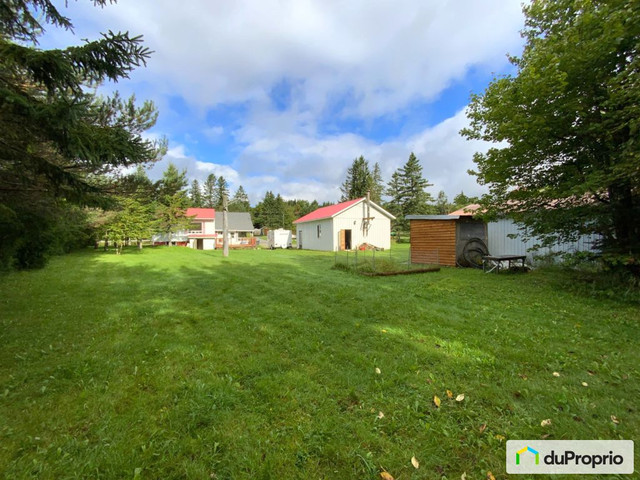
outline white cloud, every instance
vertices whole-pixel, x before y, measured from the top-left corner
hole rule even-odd
[[[379,115],[394,111],[418,99],[432,99],[454,80],[462,78],[472,65],[489,70],[504,64],[506,51],[520,48],[521,42],[518,31],[522,23],[520,0],[458,0],[454,2],[427,2],[420,0],[397,0],[393,2],[364,0],[238,0],[230,2],[154,0],[121,0],[117,5],[104,8],[97,19],[95,10],[91,16],[92,28],[99,22],[106,28],[127,30],[145,36],[145,44],[154,51],[148,67],[135,73],[136,77],[152,81],[155,88],[167,94],[180,95],[199,108],[225,103],[264,100],[273,85],[283,78],[298,81],[296,99],[304,109],[321,112],[331,98],[349,92],[353,94],[352,112],[363,115]],[[92,13],[86,6],[80,10],[87,16]]]
[[[181,139],[151,171],[151,177],[159,178],[169,161],[187,170],[190,177],[203,181],[209,173],[224,176],[234,189],[243,184],[254,204],[270,189],[286,197],[334,201],[340,197],[339,186],[351,161],[360,155],[381,165],[385,180],[414,152],[423,164],[425,176],[434,184],[431,190],[434,197],[441,188],[451,196],[462,190],[471,195],[483,191],[465,171],[473,167],[472,154],[487,147],[479,142],[468,142],[457,133],[467,123],[463,112],[410,136],[401,134],[385,141],[373,140],[344,129],[332,134],[321,133],[318,124],[334,116],[372,122],[381,116],[395,115],[412,104],[436,99],[450,85],[465,78],[469,71],[504,71],[507,52],[518,53],[523,42],[518,33],[523,21],[520,0],[458,0],[454,2],[414,0],[377,1],[371,0],[236,0],[227,2],[204,0],[175,1],[165,0],[122,0],[99,11],[86,2],[70,3],[79,37],[96,38],[95,31],[121,30],[144,35],[145,45],[154,51],[147,68],[134,71],[131,82],[118,84],[118,88],[135,90],[139,98],[154,98],[168,124],[180,124],[180,108],[172,108],[173,99],[188,103],[193,115],[180,136],[165,132],[170,137]],[[188,149],[197,143],[196,133],[219,146],[224,144],[234,156],[229,165],[207,162],[204,156],[196,158]],[[227,106],[240,103],[244,110],[231,126],[215,118],[213,126],[205,121],[211,108]],[[284,103],[277,110],[270,99],[273,88],[284,83],[292,88],[284,88]]]
[[[218,177],[223,176],[229,183],[232,188],[237,188],[239,179],[239,175],[237,171],[229,165],[223,165],[200,161],[193,156],[188,154],[184,145],[178,144],[168,150],[163,159],[153,164],[148,171],[149,177],[153,180],[159,180],[170,163],[173,163],[180,171],[186,170],[189,181],[196,179],[201,183],[204,182],[209,174],[213,174]]]
[[[288,198],[316,199],[320,201],[334,201],[340,198],[339,186],[344,180],[346,169],[354,158],[364,155],[371,165],[379,162],[385,182],[389,180],[392,173],[406,162],[410,153],[414,152],[421,161],[425,177],[435,185],[429,189],[434,196],[442,189],[451,197],[463,190],[468,195],[480,194],[483,190],[466,171],[474,166],[472,159],[474,152],[487,150],[488,145],[483,142],[468,141],[459,135],[459,130],[468,124],[463,110],[454,116],[411,137],[384,142],[376,142],[354,134],[319,135],[314,131],[295,131],[295,125],[291,125],[291,119],[284,118],[295,114],[279,114],[277,120],[272,113],[263,118],[252,117],[251,125],[237,131],[238,140],[246,146],[233,165],[239,176],[238,180],[250,194],[251,199],[261,199],[267,189],[277,192]]]
[[[218,125],[203,129],[203,132],[208,139],[215,141],[217,140],[224,134],[225,130],[222,126]]]

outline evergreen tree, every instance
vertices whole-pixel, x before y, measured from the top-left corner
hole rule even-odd
[[[408,230],[408,224],[405,219],[405,215],[410,215],[425,214],[429,213],[430,207],[429,203],[433,201],[432,196],[425,190],[430,185],[427,180],[423,178],[422,167],[413,153],[411,153],[407,162],[393,174],[386,192],[390,199],[386,206],[390,213],[396,215],[396,228],[400,230]]]
[[[224,178],[223,176],[219,176],[216,182],[215,191],[215,200],[216,202],[215,207],[218,211],[223,209],[223,201],[224,197],[228,198],[229,192],[228,182]]]
[[[537,0],[525,6],[524,50],[521,57],[508,57],[517,70],[515,74],[494,79],[483,94],[473,96],[468,111],[471,126],[461,132],[469,139],[493,142],[493,147],[474,156],[478,181],[490,190],[482,201],[488,215],[508,215],[549,244],[574,240],[583,234],[596,234],[602,237],[605,257],[611,265],[624,265],[640,277],[640,145],[638,131],[640,96],[640,2],[627,0]]]
[[[267,191],[263,200],[254,209],[254,213],[253,217],[256,226],[260,228],[264,227],[273,228],[283,228],[286,223],[287,211],[286,213],[285,203],[280,194],[276,196],[272,191]]]
[[[188,183],[186,177],[186,171],[180,172],[171,162],[163,173],[163,177],[158,183],[159,203],[156,209],[156,228],[161,232],[167,234],[170,239],[172,235],[181,230],[187,229],[191,222],[191,218],[186,216],[186,210],[189,205],[189,200],[186,189]]]
[[[145,102],[138,108],[133,97],[124,102],[117,94],[109,99],[97,97],[87,87],[107,80],[116,81],[127,76],[138,65],[145,63],[150,53],[142,44],[141,37],[130,37],[128,33],[106,33],[102,39],[59,50],[44,50],[36,47],[37,41],[47,24],[68,29],[73,28],[70,20],[61,15],[50,0],[21,0],[2,3],[0,7],[0,130],[2,137],[0,144],[0,224],[4,261],[26,267],[43,265],[51,243],[40,237],[60,234],[56,226],[67,225],[71,217],[65,213],[68,204],[107,205],[118,171],[123,167],[154,161],[164,150],[165,145],[143,140],[141,133],[155,124],[157,113],[151,102]],[[38,235],[28,231],[38,224]],[[107,0],[95,0],[95,4],[104,5]]]
[[[213,174],[209,174],[203,185],[203,193],[202,197],[203,203],[203,207],[208,208],[215,208],[218,203],[216,196],[216,191],[217,177]]]
[[[199,183],[197,179],[194,179],[191,184],[191,189],[190,187],[189,194],[190,202],[192,207],[196,207],[198,208],[203,207],[203,197],[201,188]]]
[[[385,203],[385,209],[397,217],[402,215],[402,204],[403,198],[401,186],[401,181],[399,172],[395,171],[392,175],[386,189],[385,194],[389,199],[389,201]]]
[[[441,215],[445,215],[449,213],[453,206],[449,203],[448,198],[445,192],[441,190],[439,192],[435,202],[434,210],[435,214]]]
[[[250,212],[250,204],[248,196],[245,191],[243,187],[240,185],[229,203],[229,211],[238,212]]]
[[[379,164],[376,162],[371,173],[370,197],[372,201],[378,204],[381,204],[382,196],[384,192],[384,184]]]
[[[424,214],[428,213],[429,205],[433,200],[432,196],[426,191],[427,187],[431,186],[423,176],[422,165],[412,152],[407,162],[400,170],[401,188],[403,199],[402,207],[403,215],[407,215]]]
[[[185,190],[188,184],[186,177],[186,170],[179,171],[173,163],[169,163],[166,170],[163,173],[162,179],[157,182],[156,186],[159,201],[166,204],[170,201],[167,199],[177,194],[179,194],[187,198],[187,194]]]
[[[347,169],[346,178],[340,189],[342,193],[341,201],[345,201],[364,197],[372,188],[372,174],[369,168],[368,161],[362,156],[354,160],[351,166]]]

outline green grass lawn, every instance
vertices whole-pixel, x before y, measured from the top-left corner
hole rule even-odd
[[[497,479],[505,478],[505,442],[509,439],[637,439],[639,431],[639,304],[577,293],[566,273],[540,270],[525,274],[484,274],[478,270],[444,269],[436,273],[371,278],[333,269],[334,254],[291,250],[232,251],[228,260],[216,252],[164,247],[116,254],[90,251],[56,258],[43,271],[6,273],[0,283],[0,478],[208,479],[379,479],[383,469],[399,480],[446,478],[484,479],[490,470]],[[413,455],[421,463],[418,470],[411,465]]]

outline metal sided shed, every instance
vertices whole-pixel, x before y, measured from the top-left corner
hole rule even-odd
[[[481,220],[474,220],[471,215],[410,215],[406,217],[410,222],[411,263],[424,264],[437,264],[447,266],[469,266],[473,263],[482,265],[481,256],[489,254],[486,247],[487,237],[486,224]]]

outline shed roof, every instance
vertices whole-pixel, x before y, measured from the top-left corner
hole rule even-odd
[[[187,208],[186,212],[186,216],[189,217],[195,216],[195,220],[215,220],[215,209],[211,208]]]
[[[411,220],[438,220],[451,221],[460,218],[460,215],[448,214],[450,215],[407,215],[404,219]]]
[[[332,218],[349,208],[357,204],[366,200],[366,196],[361,198],[355,199],[333,205],[322,207],[294,221],[295,224]],[[393,215],[385,210],[374,202],[371,202],[371,205],[390,219],[396,219]]]
[[[254,229],[250,214],[247,212],[227,212],[228,230],[231,231],[248,232],[252,232]],[[215,231],[221,232],[223,228],[222,214],[220,214],[215,226]]]
[[[450,213],[449,215],[467,216],[471,216],[475,214],[481,207],[479,204],[471,204]]]

